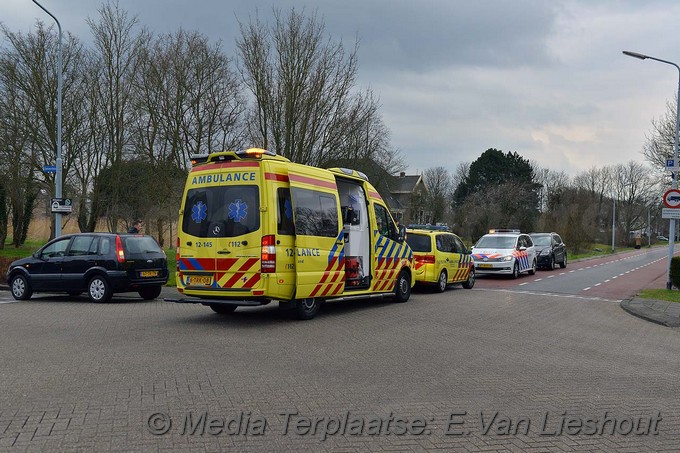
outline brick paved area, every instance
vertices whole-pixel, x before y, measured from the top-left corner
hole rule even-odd
[[[453,289],[441,294],[418,293],[407,303],[369,302],[327,305],[316,320],[301,322],[281,317],[275,307],[247,309],[225,318],[205,307],[119,298],[104,306],[65,297],[40,297],[27,302],[0,304],[0,451],[200,450],[263,451],[649,451],[676,450],[680,444],[679,366],[680,332],[650,323],[623,312],[615,302],[472,290]],[[608,417],[602,433],[587,434],[586,424],[574,429],[578,421],[598,427]]]

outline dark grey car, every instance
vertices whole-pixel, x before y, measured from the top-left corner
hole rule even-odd
[[[558,264],[563,268],[567,268],[567,253],[566,246],[559,235],[554,233],[531,233],[530,236],[533,240],[536,253],[538,267],[551,270]]]
[[[160,296],[161,289],[168,279],[167,257],[153,237],[139,234],[93,233],[83,233],[62,236],[51,241],[29,257],[12,262],[7,271],[7,278],[14,298],[20,300],[29,299],[34,292],[65,292],[71,295],[78,295],[86,291],[93,302],[108,302],[114,293],[127,292],[138,292],[146,301]]]

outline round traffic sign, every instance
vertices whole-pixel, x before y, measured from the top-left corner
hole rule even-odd
[[[663,202],[666,207],[671,208],[680,208],[680,190],[676,189],[670,189],[664,194],[663,198]]]

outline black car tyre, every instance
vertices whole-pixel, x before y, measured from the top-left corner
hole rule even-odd
[[[560,264],[560,268],[562,268],[563,269],[567,267],[567,256],[565,252],[563,260]]]
[[[517,279],[519,276],[519,267],[517,262],[516,261],[513,267],[513,272],[511,276],[512,279]]]
[[[532,264],[532,267],[528,270],[528,274],[531,275],[535,275],[537,267],[537,264],[535,258]]]
[[[397,278],[395,286],[394,301],[400,303],[406,302],[410,298],[411,290],[411,283],[408,272],[406,270],[402,270]]]
[[[161,288],[160,284],[155,286],[141,288],[138,292],[140,296],[145,300],[152,300],[157,298],[161,293]]]
[[[29,300],[32,294],[32,289],[26,277],[19,274],[12,277],[10,284],[11,290],[13,297],[17,300]]]
[[[209,304],[210,308],[216,313],[221,314],[229,314],[233,313],[236,309],[237,307],[236,305],[222,304]]]
[[[447,274],[445,270],[441,270],[443,271],[440,273],[436,288],[437,292],[441,292],[440,293],[445,291],[447,286]]]
[[[306,298],[304,299],[299,299],[295,301],[295,313],[298,319],[303,320],[308,320],[314,318],[320,309],[321,300],[314,298]]]
[[[110,301],[112,297],[112,290],[107,280],[103,276],[97,275],[90,279],[88,286],[88,295],[91,301],[97,303],[105,303]]]
[[[474,287],[475,281],[475,272],[474,268],[471,268],[469,272],[468,279],[462,283],[462,287],[466,289],[471,289]]]

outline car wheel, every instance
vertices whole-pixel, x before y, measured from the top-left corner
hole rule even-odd
[[[160,285],[159,285],[154,286],[141,288],[138,292],[141,297],[145,300],[151,300],[157,298],[161,293],[161,289],[162,289]]]
[[[105,303],[111,300],[112,295],[112,291],[110,285],[106,279],[102,276],[96,275],[90,281],[88,285],[88,295],[91,301],[97,303]]]
[[[12,277],[10,284],[12,295],[16,300],[29,300],[32,294],[32,289],[26,277],[19,274]]]
[[[237,307],[236,305],[222,304],[209,304],[210,308],[216,313],[221,314],[229,314],[233,313],[236,309]]]
[[[474,287],[475,281],[475,273],[474,268],[470,268],[468,279],[464,282],[462,284],[463,288],[467,289],[471,289]]]
[[[303,320],[308,320],[314,318],[320,309],[321,301],[316,298],[305,298],[296,300],[295,305],[295,312],[298,319]]]
[[[516,261],[513,267],[513,272],[511,276],[512,279],[517,279],[519,276],[519,267],[517,262]]]
[[[567,256],[565,252],[563,260],[560,264],[560,268],[562,268],[563,269],[567,267]]]
[[[531,269],[528,270],[528,274],[530,275],[534,275],[536,272],[537,264],[535,259],[532,264],[532,265]]]
[[[395,290],[394,301],[400,303],[406,302],[409,298],[411,293],[411,284],[408,272],[406,270],[402,270],[399,274],[395,286]]]
[[[438,292],[442,292],[446,290],[447,284],[447,274],[445,270],[441,270],[443,271],[440,273],[436,288]]]
[[[555,259],[553,255],[551,255],[548,266],[548,270],[554,270],[555,266]]]

